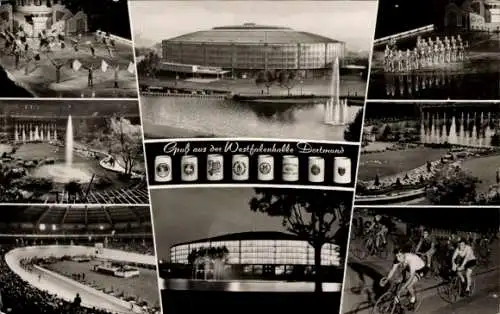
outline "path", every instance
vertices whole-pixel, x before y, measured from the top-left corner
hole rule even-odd
[[[434,314],[449,313],[458,314],[481,313],[497,313],[493,311],[498,309],[498,301],[497,297],[500,293],[500,285],[498,281],[500,273],[498,262],[490,267],[478,266],[475,273],[476,287],[475,294],[470,298],[461,300],[453,304],[448,304],[439,297],[437,291],[437,287],[442,284],[442,281],[434,278],[426,278],[420,281],[417,285],[417,290],[423,302],[418,312],[428,314]],[[378,281],[391,269],[391,257],[384,260],[377,258],[372,258],[362,261],[349,254],[348,266],[346,270],[346,275],[344,283],[342,313],[347,314],[370,314],[372,309],[369,299],[369,295],[378,295],[383,292],[383,288],[379,288]],[[495,249],[492,253],[490,259],[493,263],[499,260],[500,255],[498,241],[490,246]],[[359,245],[359,241],[354,240],[351,245]],[[359,288],[364,279],[364,284],[363,288]]]

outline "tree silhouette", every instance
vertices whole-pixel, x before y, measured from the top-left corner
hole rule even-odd
[[[359,110],[355,118],[348,126],[344,132],[344,140],[350,142],[359,142],[360,140],[361,135],[362,131],[363,115],[363,110]]]
[[[213,266],[214,270],[215,278],[217,279],[221,278],[224,271],[224,266],[228,259],[229,255],[229,251],[226,246],[222,246],[218,247],[202,247],[197,249],[193,249],[188,255],[188,262],[192,267],[193,274],[192,275],[193,279],[196,279],[196,274],[198,269],[200,265],[204,267],[204,279],[207,279],[207,274],[210,267]]]
[[[299,79],[297,72],[293,71],[287,71],[283,70],[285,71],[280,71],[276,77],[277,82],[279,86],[287,89],[287,94],[290,95],[291,93],[291,89],[293,89],[296,85]]]
[[[72,180],[65,184],[65,190],[68,194],[68,201],[71,202],[71,200],[75,200],[76,201],[81,194],[82,192],[82,188],[79,182],[77,181]]]
[[[345,254],[346,250],[352,201],[353,196],[350,192],[311,190],[283,189],[255,189],[256,194],[249,202],[251,210],[273,216],[282,217],[283,226],[291,233],[296,235],[300,239],[308,242],[314,249],[315,277],[315,292],[322,292],[322,285],[321,250],[325,243],[334,243],[340,246],[340,254]]]
[[[133,125],[128,119],[115,117],[110,119],[110,126],[111,132],[108,137],[110,152],[124,168],[124,173],[127,177],[131,175],[137,162],[143,158],[141,125]]]
[[[158,70],[159,62],[160,64],[161,57],[153,51],[149,51],[144,57],[144,59],[137,63],[137,71],[140,76],[145,77],[150,77],[155,78]]]
[[[273,71],[267,70],[265,71],[259,72],[259,73],[256,78],[255,82],[257,86],[261,86],[262,85],[266,87],[267,93],[268,95],[270,92],[270,88],[275,84],[277,79],[275,74]]]
[[[500,133],[499,135],[496,131],[491,137],[491,140],[490,145],[493,146],[497,147],[500,146]]]

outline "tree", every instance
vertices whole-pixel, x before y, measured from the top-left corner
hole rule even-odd
[[[381,139],[382,141],[386,141],[388,138],[392,133],[392,128],[387,124],[384,128],[381,135]]]
[[[492,135],[491,140],[491,141],[490,145],[495,147],[499,147],[500,145],[500,134],[496,132]]]
[[[363,116],[363,110],[359,110],[355,118],[348,126],[344,132],[344,140],[350,142],[359,142],[360,140],[362,130]]]
[[[296,85],[298,81],[299,77],[295,71],[287,71],[283,70],[285,71],[280,71],[277,76],[277,81],[279,86],[287,89],[288,96],[289,95],[291,94],[291,89],[293,89]]]
[[[261,71],[257,76],[255,81],[257,86],[265,86],[268,94],[270,93],[270,88],[276,83],[277,79],[277,78],[274,72],[270,70],[265,70],[267,71]]]
[[[149,53],[144,56],[144,59],[137,63],[137,71],[140,76],[146,77],[150,77],[155,78],[158,71],[159,63],[160,65],[161,58],[157,53],[153,51],[149,51]]]
[[[124,169],[124,173],[127,177],[131,176],[132,172],[138,161],[143,160],[142,134],[140,125],[134,125],[127,119],[123,118],[113,117],[110,121],[110,129],[111,131],[108,138],[109,152]]]
[[[65,190],[68,194],[68,201],[75,200],[82,194],[82,188],[81,184],[77,181],[72,180],[65,184]]]
[[[476,198],[476,184],[479,180],[467,172],[458,167],[451,167],[444,169],[436,174],[432,177],[426,190],[426,196],[433,204],[440,205],[459,205],[468,204],[474,202]]]
[[[287,231],[308,242],[314,249],[315,277],[315,292],[322,292],[322,286],[321,249],[325,243],[334,243],[340,246],[340,252],[346,254],[348,234],[352,201],[352,194],[348,192],[313,190],[279,189],[255,189],[255,195],[249,202],[252,211],[266,214],[270,216],[282,217],[282,222]]]
[[[229,257],[229,250],[224,246],[219,247],[202,247],[197,249],[193,249],[188,255],[188,262],[192,267],[193,274],[192,275],[193,279],[196,279],[197,271],[201,265],[204,270],[204,279],[206,280],[210,268],[213,267],[215,279],[220,279],[223,277],[224,269]]]

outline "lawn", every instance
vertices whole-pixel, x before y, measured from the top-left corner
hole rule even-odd
[[[463,163],[463,168],[470,170],[474,176],[478,177],[481,181],[477,187],[477,192],[486,192],[491,185],[496,184],[496,170],[500,168],[500,155],[494,155],[496,156],[491,156],[479,158],[476,158],[468,160]]]
[[[96,261],[82,263],[71,261],[61,261],[45,267],[51,270],[69,277],[73,274],[81,273],[85,273],[85,278],[87,282],[94,283],[97,287],[109,290],[121,291],[127,296],[135,296],[141,300],[145,300],[151,306],[159,306],[159,297],[156,270],[143,269],[139,268],[140,274],[139,276],[126,279],[98,273],[91,270],[94,265],[100,264],[100,262]]]
[[[382,177],[393,175],[414,169],[425,164],[428,161],[437,160],[449,150],[445,149],[436,149],[425,147],[417,147],[419,148],[393,151],[388,151],[377,153],[361,154],[358,172],[358,180],[373,180],[376,174]]]

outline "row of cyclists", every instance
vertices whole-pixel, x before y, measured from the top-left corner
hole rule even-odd
[[[414,286],[420,279],[424,278],[431,269],[433,258],[436,252],[436,238],[430,234],[429,230],[421,228],[420,237],[414,249],[407,250],[399,248],[394,250],[394,259],[392,268],[387,275],[380,281],[380,285],[385,286],[400,270],[405,274],[405,280],[400,289],[399,293],[406,291],[410,294],[410,307],[416,305],[416,296]],[[448,248],[453,252],[449,261],[451,273],[456,273],[459,277],[462,283],[465,288],[464,295],[470,295],[471,291],[473,271],[478,262],[472,243],[475,240],[464,237],[458,238],[451,236],[448,240]],[[391,222],[390,218],[376,215],[367,228],[365,233],[375,237],[375,243],[378,247],[387,245],[387,235],[391,227]]]
[[[384,72],[399,72],[416,70],[428,66],[455,62],[464,60],[466,52],[469,46],[468,41],[463,41],[459,34],[457,37],[453,36],[449,38],[446,35],[442,41],[438,35],[433,41],[430,37],[426,40],[419,36],[416,45],[413,49],[408,49],[405,51],[398,49],[394,38],[386,47],[384,53]]]

